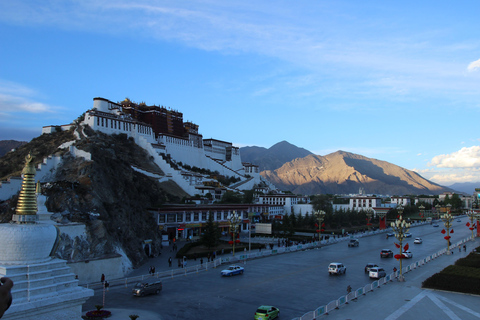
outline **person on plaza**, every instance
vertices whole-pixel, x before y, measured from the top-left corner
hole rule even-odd
[[[169,267],[173,266],[172,265],[172,259],[170,256],[168,262],[169,263]]]
[[[152,274],[152,266],[150,266],[149,269],[149,274]]]
[[[152,266],[152,275],[156,274],[155,273],[155,266]]]
[[[101,278],[101,282],[104,283],[105,279],[105,276],[102,272]]]
[[[463,245],[463,248],[466,253],[466,245]]]
[[[350,293],[352,290],[351,286],[349,284],[347,288],[347,293]]]
[[[200,258],[200,263],[203,268],[203,258]]]
[[[3,316],[5,311],[7,311],[10,306],[12,302],[12,299],[11,290],[14,284],[12,280],[11,279],[6,277],[2,277],[0,280],[1,284],[0,285],[0,318]]]

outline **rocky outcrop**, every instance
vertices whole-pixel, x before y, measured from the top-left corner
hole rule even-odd
[[[107,135],[85,129],[86,136],[72,142],[75,147],[91,155],[91,161],[76,157],[67,152],[62,152],[63,159],[50,183],[42,183],[42,191],[47,197],[45,204],[49,212],[54,213],[51,218],[60,223],[80,222],[86,225],[85,236],[78,237],[63,236],[57,246],[56,255],[60,258],[70,261],[88,260],[116,254],[119,247],[128,256],[134,267],[143,263],[148,259],[142,246],[143,240],[152,240],[153,251],[160,248],[161,237],[154,218],[147,209],[167,202],[178,203],[184,194],[174,187],[176,195],[172,195],[158,180],[145,175],[131,166],[159,175],[164,175],[145,151],[124,135]],[[10,221],[17,200],[13,198],[0,204],[0,216],[4,222]],[[73,134],[64,134],[64,139],[56,140],[57,147],[72,139]],[[49,146],[54,143],[48,140],[48,135],[42,135],[42,141]],[[42,153],[41,146],[35,145],[35,150]],[[21,148],[28,151],[28,144]],[[52,138],[59,135],[52,134]],[[55,149],[52,153],[60,150]]]

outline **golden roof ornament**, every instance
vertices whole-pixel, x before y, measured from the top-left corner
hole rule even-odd
[[[26,157],[26,161],[25,166],[22,172],[23,177],[22,184],[16,210],[16,214],[13,216],[12,220],[18,223],[35,223],[37,219],[37,206],[36,191],[35,176],[36,170],[33,163],[34,158],[30,152]]]

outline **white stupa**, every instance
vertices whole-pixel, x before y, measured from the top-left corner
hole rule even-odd
[[[93,296],[93,290],[77,286],[78,282],[65,261],[51,256],[58,236],[58,230],[53,224],[40,223],[37,214],[37,201],[35,193],[35,169],[32,162],[33,158],[30,154],[26,157],[26,164],[22,172],[23,180],[16,211],[10,223],[0,224],[0,277],[10,277],[14,283],[12,291],[13,301],[11,306],[5,313],[2,320],[19,319],[52,320],[57,319],[68,320],[72,319],[79,320],[82,314],[82,305],[89,297]]]

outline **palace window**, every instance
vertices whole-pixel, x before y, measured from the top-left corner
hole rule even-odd
[[[194,213],[194,221],[199,221],[199,213]]]
[[[183,222],[183,213],[178,213],[177,216],[177,222]]]
[[[202,221],[206,221],[207,219],[207,213],[206,212],[202,212]]]
[[[170,223],[176,222],[175,221],[175,219],[176,215],[174,214],[168,214],[167,217],[167,222]]]
[[[190,222],[191,220],[191,213],[187,213],[185,214],[186,218],[185,217],[186,222]]]
[[[165,214],[159,214],[158,217],[158,223],[165,223]]]
[[[222,220],[221,217],[221,212],[217,212],[216,215],[216,220],[218,221]]]

